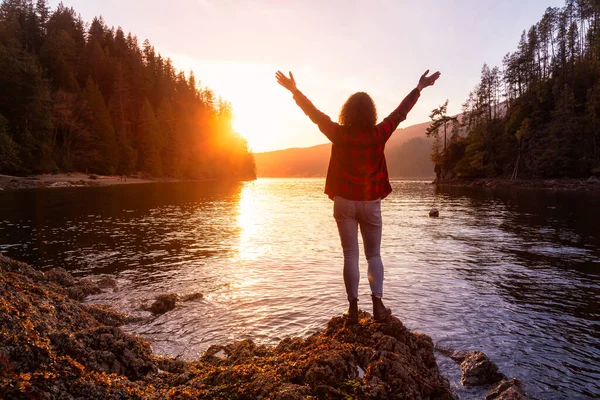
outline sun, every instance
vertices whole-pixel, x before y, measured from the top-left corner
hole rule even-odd
[[[201,85],[210,88],[218,96],[231,103],[233,112],[233,117],[231,122],[233,130],[247,140],[250,148],[254,152],[271,151],[278,148],[292,147],[293,141],[293,134],[297,134],[297,129],[289,126],[303,126],[294,123],[299,118],[307,124],[304,116],[299,113],[296,106],[290,98],[289,94],[276,83],[274,73],[277,69],[274,65],[263,64],[221,61],[216,60],[208,61],[198,61],[186,55],[176,54],[172,58],[181,69],[188,70],[193,70],[197,78],[201,80]]]
[[[272,146],[277,137],[277,132],[281,130],[280,114],[276,109],[276,105],[268,102],[257,99],[240,98],[241,96],[234,96],[239,98],[232,100],[233,108],[233,113],[232,126],[235,132],[247,139],[249,146],[253,151],[258,152],[269,150]]]
[[[232,126],[234,131],[238,133],[242,136],[247,140],[250,147],[254,150],[254,149],[262,147],[263,143],[262,144],[263,140],[260,135],[256,130],[257,128],[257,124],[256,117],[254,117],[248,112],[234,111],[234,115],[232,121]]]

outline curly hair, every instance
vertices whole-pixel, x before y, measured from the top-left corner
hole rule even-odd
[[[371,128],[376,124],[377,118],[377,113],[375,105],[371,97],[366,92],[357,92],[348,98],[342,107],[339,117],[339,121],[340,125],[360,129],[367,129]]]

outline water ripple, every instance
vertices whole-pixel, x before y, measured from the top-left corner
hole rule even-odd
[[[79,275],[116,277],[121,290],[96,296],[90,301],[111,304],[129,312],[150,315],[139,308],[159,293],[204,293],[203,299],[183,303],[171,312],[124,328],[151,340],[156,353],[197,358],[209,345],[247,338],[271,345],[290,335],[307,336],[324,326],[331,316],[340,313],[346,306],[341,270],[343,261],[330,201],[322,193],[323,179],[264,179],[248,183],[170,183],[99,188],[73,188],[6,192],[0,193],[0,252],[43,268],[62,266]],[[507,375],[518,377],[535,398],[596,398],[600,392],[600,237],[599,196],[531,190],[494,191],[459,189],[438,190],[422,181],[395,181],[393,194],[381,204],[384,222],[382,255],[386,269],[385,300],[409,328],[429,334],[438,345],[455,349],[479,349],[487,353]],[[456,364],[437,354],[438,363],[462,398],[481,398],[481,390],[462,388]],[[360,308],[370,309],[365,263],[361,261]],[[440,209],[440,218],[428,218],[428,210],[433,207]]]

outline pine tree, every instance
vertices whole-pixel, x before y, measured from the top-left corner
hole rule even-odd
[[[51,113],[51,100],[47,81],[43,77],[43,73],[35,57],[25,50],[10,44],[4,46],[0,45],[0,88],[2,88],[0,98],[0,113],[8,119],[8,127],[7,131],[11,138],[19,147],[19,156],[26,167],[28,172],[50,172],[54,167],[53,157],[49,146],[52,126]]]
[[[91,172],[102,174],[113,174],[117,171],[119,159],[118,154],[118,149],[115,132],[113,128],[108,110],[98,86],[91,77],[89,77],[82,95],[84,106],[86,110],[86,121],[88,122],[90,131],[89,141],[85,145],[85,151],[89,153],[87,166]]]
[[[170,60],[157,53],[149,41],[145,41],[142,49],[136,36],[121,29],[109,28],[101,18],[95,18],[88,26],[76,12],[60,3],[53,12],[49,12],[47,0],[0,0],[0,113],[4,116],[0,141],[0,172],[25,173],[51,172],[55,170],[129,174],[139,169],[156,177],[164,173],[184,177],[215,177],[227,171],[230,178],[254,176],[253,157],[242,137],[231,134],[226,125],[225,102],[216,104],[214,92],[207,88],[200,89],[194,75],[177,71]],[[13,158],[16,151],[19,163]]]
[[[160,128],[149,100],[145,98],[141,109],[138,121],[138,132],[139,154],[138,167],[140,170],[153,176],[162,176],[161,143]]]
[[[0,171],[4,171],[8,173],[18,173],[22,167],[19,157],[19,147],[8,134],[8,121],[0,113]]]
[[[53,109],[52,114],[54,123],[53,124],[52,146],[56,154],[57,164],[60,169],[66,171],[72,171],[75,167],[73,156],[77,149],[78,143],[84,143],[89,134],[85,121],[80,119],[80,108],[79,95],[65,90],[59,89],[53,96]]]
[[[130,117],[133,113],[134,107],[130,87],[125,77],[123,69],[119,63],[115,72],[115,77],[112,91],[112,95],[109,102],[109,111],[115,132],[118,147],[119,167],[117,172],[122,175],[127,175],[134,172],[137,164],[138,152],[133,148],[132,144],[134,136],[132,124]]]
[[[176,174],[177,142],[176,137],[176,126],[172,108],[170,101],[164,97],[157,112],[157,120],[160,132],[160,141],[161,157],[163,164],[163,171],[166,176],[175,176]]]
[[[426,133],[427,137],[433,136],[437,139],[441,128],[443,131],[443,150],[441,154],[435,152],[432,156],[432,161],[437,164],[440,163],[440,158],[445,172],[448,168],[447,147],[447,138],[449,133],[449,129],[454,122],[458,121],[458,117],[452,117],[447,115],[448,99],[441,106],[431,111],[430,117],[432,124],[427,128]]]

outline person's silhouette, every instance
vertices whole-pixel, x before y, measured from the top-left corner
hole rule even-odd
[[[439,71],[429,76],[429,69],[421,77],[418,84],[391,114],[378,124],[375,104],[368,94],[361,92],[351,95],[342,107],[338,123],[333,122],[328,116],[318,110],[298,89],[292,72],[287,76],[280,71],[276,73],[277,82],[294,94],[295,101],[320,130],[332,143],[332,149],[325,186],[325,192],[334,202],[334,217],[337,224],[344,256],[343,275],[350,309],[344,315],[350,323],[358,323],[358,300],[359,268],[358,227],[363,238],[364,250],[368,265],[368,277],[372,295],[374,320],[381,321],[387,319],[391,314],[391,310],[382,304],[384,268],[380,255],[382,230],[381,201],[392,191],[389,179],[384,152],[385,143],[414,106],[424,88],[433,85],[440,76]]]

